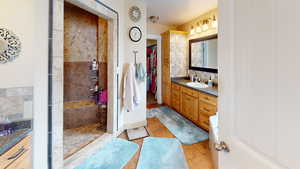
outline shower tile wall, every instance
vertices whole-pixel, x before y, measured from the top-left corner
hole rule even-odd
[[[91,79],[91,72],[90,68],[92,63],[93,58],[101,61],[99,68],[100,82],[100,87],[107,87],[107,78],[106,59],[100,59],[106,55],[106,50],[103,44],[106,34],[103,34],[108,30],[103,30],[107,24],[105,20],[100,19],[96,16],[77,7],[66,3],[65,5],[64,22],[64,127],[65,129],[81,127],[82,126],[93,123],[100,123],[102,118],[106,118],[106,115],[100,115],[99,106],[95,104],[95,100],[89,96],[93,93],[89,90],[94,87],[95,83]]]

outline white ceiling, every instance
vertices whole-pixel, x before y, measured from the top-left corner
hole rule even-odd
[[[160,17],[159,22],[161,24],[170,25],[178,25],[183,24],[212,9],[217,7],[217,0],[145,0],[147,4],[147,15],[150,16],[158,16]]]

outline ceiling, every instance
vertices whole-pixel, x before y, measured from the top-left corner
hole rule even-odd
[[[208,11],[217,7],[217,0],[145,0],[147,4],[147,15],[150,16],[160,16],[159,23],[171,26],[175,26],[183,24],[195,18]]]

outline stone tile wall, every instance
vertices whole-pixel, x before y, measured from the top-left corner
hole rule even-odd
[[[53,24],[52,31],[53,35],[49,37],[49,42],[52,43],[53,49],[51,54],[52,66],[52,70],[49,75],[51,79],[50,85],[51,93],[52,97],[49,104],[49,112],[52,117],[52,129],[50,133],[48,133],[52,135],[51,139],[52,153],[49,155],[52,156],[52,168],[59,169],[64,169],[63,146],[63,128],[64,114],[63,116],[64,106],[63,100],[64,98],[63,94],[64,82],[64,71],[63,73],[64,65],[64,8],[65,2],[70,2],[73,4],[77,4],[85,7],[99,16],[103,16],[110,20],[108,23],[108,29],[107,34],[109,34],[107,43],[108,49],[107,54],[112,57],[107,57],[107,62],[110,66],[110,69],[107,71],[112,75],[116,73],[112,70],[116,69],[118,39],[117,34],[118,36],[118,18],[117,14],[108,9],[100,3],[96,1],[92,0],[53,0]],[[108,87],[110,90],[109,99],[110,99],[108,107],[110,108],[110,113],[107,114],[108,124],[108,131],[112,132],[116,130],[116,124],[113,123],[117,112],[116,99],[117,101],[116,86],[116,79],[114,75],[108,81],[109,84]]]
[[[95,100],[91,97],[94,92],[89,90],[94,88],[97,83],[91,79],[92,75],[91,67],[93,58],[100,61],[99,70],[99,87],[106,89],[107,87],[107,21],[95,15],[68,3],[65,3],[64,12],[64,103],[67,104],[70,102],[77,105],[82,105],[81,107],[71,108],[66,108],[64,105],[64,129],[75,128],[83,126],[92,123],[99,123],[104,120],[100,120],[101,117],[106,117],[106,115],[100,115],[99,106],[95,104]],[[85,105],[81,104],[81,102],[86,102],[88,101],[93,104]]]
[[[4,118],[9,120],[12,121],[17,121],[27,119],[32,119],[33,115],[32,116],[33,110],[33,87],[20,87],[16,88],[4,88],[0,89],[0,118]]]

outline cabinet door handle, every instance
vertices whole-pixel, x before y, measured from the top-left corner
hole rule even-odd
[[[11,160],[16,158],[20,155],[24,153],[26,149],[25,149],[23,145],[18,151],[11,156],[7,158],[9,159],[6,160]]]
[[[207,112],[210,112],[210,110],[206,108],[202,108]]]

